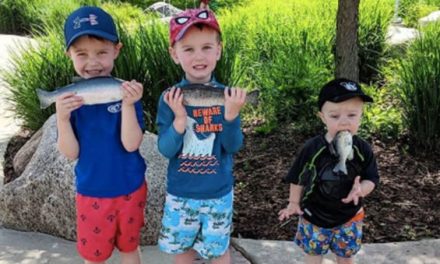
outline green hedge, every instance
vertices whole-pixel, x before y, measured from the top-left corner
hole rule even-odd
[[[440,151],[440,51],[440,22],[423,28],[422,36],[418,39],[410,46],[406,56],[400,60],[395,83],[395,87],[399,89],[402,103],[404,123],[413,142],[412,146],[427,152],[435,151],[436,152]]]
[[[292,124],[302,130],[313,130],[320,124],[316,115],[316,99],[319,88],[334,75],[334,61],[332,49],[335,35],[336,1],[319,0],[307,2],[299,0],[269,2],[264,0],[250,0],[246,6],[236,6],[232,9],[223,9],[217,12],[223,33],[224,50],[215,72],[218,80],[229,85],[235,85],[248,89],[259,89],[261,96],[260,106],[246,111],[266,121],[260,130],[266,132],[283,124]],[[138,8],[126,3],[107,3],[102,7],[116,18],[124,48],[116,63],[115,75],[124,79],[136,79],[144,83],[145,93],[143,98],[147,117],[147,127],[154,132],[154,122],[158,97],[161,91],[181,79],[181,70],[171,60],[168,54],[168,26],[147,16]],[[24,125],[32,129],[38,129],[54,108],[41,112],[34,90],[38,88],[50,89],[69,83],[74,72],[63,52],[62,24],[56,19],[62,19],[62,14],[45,23],[39,34],[40,50],[29,49],[23,58],[18,57],[14,60],[18,70],[5,78],[12,88],[14,94],[9,99],[16,111],[17,116],[25,121]],[[361,7],[360,42],[362,54],[371,61],[368,65],[376,65],[381,53],[384,36],[384,25],[390,18],[392,7],[389,0],[383,3],[377,0],[365,0]]]

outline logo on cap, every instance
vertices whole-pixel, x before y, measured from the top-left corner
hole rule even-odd
[[[345,87],[346,90],[351,91],[356,91],[357,89],[357,87],[355,83],[349,82],[341,82],[340,85],[343,85],[341,86]]]
[[[90,25],[98,25],[97,16],[93,14],[91,14],[87,17],[81,18],[80,17],[76,17],[73,22],[74,24],[74,29],[79,29],[81,27],[81,23],[86,22],[90,22]]]

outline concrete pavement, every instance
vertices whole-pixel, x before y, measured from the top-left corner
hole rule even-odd
[[[0,227],[0,264],[67,264],[82,263],[76,251],[74,242],[39,233],[10,230]],[[378,244],[365,244],[357,257],[357,264],[440,264],[440,238],[415,242],[409,242]],[[290,241],[275,241],[240,239],[234,238],[232,242],[233,264],[279,264],[302,263],[303,257],[301,250]],[[0,99],[0,190],[3,184],[3,167],[4,151],[11,136],[18,132],[20,122],[13,117],[11,112],[7,112],[7,105],[1,96]],[[143,263],[160,264],[172,263],[172,258],[168,255],[160,252],[156,246],[141,247]],[[29,39],[7,35],[0,35],[0,68],[8,65],[7,61],[9,56],[7,47]],[[119,257],[116,251],[108,263],[110,264],[119,263]],[[334,257],[329,255],[324,259],[324,264],[335,264]],[[7,90],[0,82],[0,96],[5,94]],[[202,261],[197,261],[198,264],[205,263]]]
[[[0,264],[66,264],[83,263],[76,251],[75,242],[69,241],[44,234],[31,232],[22,232],[0,228]],[[440,264],[440,239],[413,242],[407,242],[376,244],[365,244],[355,259],[357,264]],[[293,245],[292,241],[276,241],[241,239],[233,238],[233,244],[248,260],[244,259],[238,252],[233,249],[233,264],[282,264],[303,263],[303,254],[299,248]],[[141,248],[142,262],[148,264],[172,264],[172,257],[159,251],[156,246],[145,246]],[[329,254],[322,264],[336,264],[334,256]],[[119,263],[119,256],[116,250],[108,264],[114,264]],[[195,263],[200,264],[209,262],[198,261]]]

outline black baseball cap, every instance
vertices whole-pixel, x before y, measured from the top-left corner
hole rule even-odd
[[[344,101],[350,99],[354,97],[359,97],[365,102],[373,102],[372,98],[364,93],[358,83],[344,78],[338,78],[329,82],[322,87],[319,95],[318,102],[318,106],[320,111],[322,107],[326,101],[335,102],[335,103]]]

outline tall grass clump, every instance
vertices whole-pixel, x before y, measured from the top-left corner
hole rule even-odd
[[[71,62],[64,53],[64,40],[59,28],[47,29],[48,35],[37,39],[38,47],[26,47],[22,55],[15,55],[12,60],[15,71],[2,71],[1,77],[10,85],[11,95],[6,99],[10,102],[16,116],[23,121],[24,127],[35,130],[41,127],[49,116],[55,112],[54,106],[41,110],[35,91],[39,88],[50,91],[68,84],[72,82],[72,78],[75,74]],[[168,52],[168,45],[167,32],[162,24],[151,24],[147,23],[131,31],[119,27],[120,40],[124,45],[116,62],[113,75],[126,80],[135,79],[144,84],[144,92],[143,101],[147,127],[150,131],[154,131],[154,125],[157,101],[162,91],[176,82],[181,77],[179,69],[170,59]]]
[[[404,24],[409,27],[418,27],[418,20],[423,17],[434,11],[440,9],[440,0],[400,0],[399,11],[398,9],[399,16],[403,18]]]
[[[7,34],[28,34],[31,30],[32,25],[38,24],[39,19],[37,13],[38,13],[36,4],[34,1],[22,0],[2,0],[0,3],[0,33]]]
[[[436,23],[423,29],[422,36],[415,41],[410,47],[406,57],[400,61],[400,67],[397,73],[400,81],[397,85],[401,91],[401,98],[403,105],[404,122],[413,141],[415,146],[425,151],[440,151],[440,52],[440,23]]]
[[[41,30],[48,23],[52,23],[63,24],[64,20],[70,12],[82,5],[100,5],[102,1],[98,0],[2,0],[0,3],[0,33],[27,35],[33,35]]]
[[[155,131],[155,121],[157,109],[157,103],[162,91],[176,83],[182,77],[180,67],[173,62],[168,52],[168,27],[159,21],[155,20],[150,20],[146,21],[139,21],[139,26],[131,32],[123,29],[119,30],[121,41],[124,46],[116,62],[115,73],[118,77],[128,80],[135,79],[144,84],[144,91],[143,100],[147,129],[151,131]]]
[[[359,42],[359,69],[360,81],[367,83],[377,81],[381,65],[383,65],[386,52],[386,34],[388,26],[393,16],[393,8],[394,0],[370,0],[368,1],[361,1],[359,13],[358,44]]]
[[[242,71],[239,83],[245,86],[259,89],[262,108],[259,110],[267,121],[262,130],[267,132],[277,127],[279,123],[290,122],[298,122],[310,119],[314,112],[310,106],[314,104],[316,93],[321,84],[332,76],[331,70],[333,61],[331,51],[332,30],[335,26],[333,22],[336,18],[332,16],[335,5],[326,1],[314,1],[306,3],[302,1],[270,1],[254,0],[248,5],[223,14],[222,21],[235,21],[238,16],[241,24],[236,23],[236,31],[227,33],[233,35],[233,43],[240,48],[240,52],[236,55],[236,66]],[[228,40],[225,44],[226,48],[231,44]]]
[[[210,0],[209,5],[210,9],[216,12],[221,9],[229,9],[234,7],[238,5],[245,5],[249,0]],[[200,3],[200,0],[166,0],[163,1],[176,7],[180,9],[195,8],[199,7]],[[138,6],[145,8],[159,1],[156,0],[126,0],[126,1]]]
[[[13,55],[11,62],[14,70],[2,70],[0,77],[9,85],[11,93],[6,98],[16,116],[23,121],[23,127],[33,130],[37,130],[55,110],[53,105],[46,109],[41,109],[36,94],[36,89],[53,90],[57,87],[63,86],[71,82],[73,69],[71,63],[64,54],[64,45],[62,37],[57,31],[48,31],[47,36],[37,41],[38,45],[32,46],[24,46],[21,48],[22,52],[18,52]]]
[[[373,136],[382,140],[382,141],[397,140],[403,131],[402,115],[397,94],[389,87],[385,87],[377,88],[375,85],[363,87],[364,91],[372,97],[375,102],[366,104],[363,114],[362,124],[359,133],[362,137],[367,138]]]

